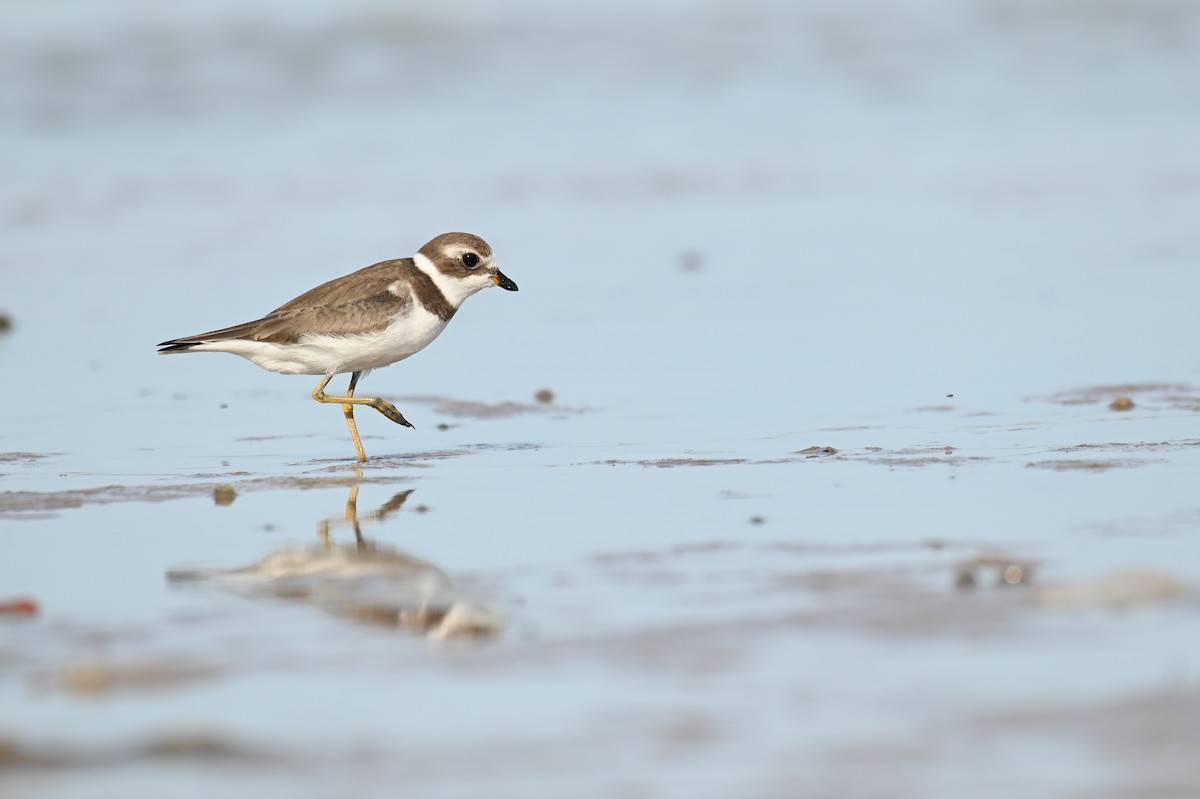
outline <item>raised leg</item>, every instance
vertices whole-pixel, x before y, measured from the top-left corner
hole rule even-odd
[[[317,402],[342,404],[353,438],[359,462],[367,462],[367,457],[362,445],[353,416],[353,405],[366,405],[376,410],[394,422],[412,428],[412,424],[407,421],[394,405],[380,398],[361,398],[352,396],[361,372],[354,372],[351,377],[350,385],[346,396],[332,396],[325,393],[325,388],[334,375],[326,375],[311,394]]]

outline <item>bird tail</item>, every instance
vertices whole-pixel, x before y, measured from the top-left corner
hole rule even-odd
[[[178,340],[173,340],[158,344],[157,354],[169,354],[189,352],[195,347],[198,342],[182,342]]]
[[[233,339],[250,337],[255,331],[266,319],[261,319],[201,334],[169,340],[158,344],[158,354],[172,354],[192,351],[197,345]]]

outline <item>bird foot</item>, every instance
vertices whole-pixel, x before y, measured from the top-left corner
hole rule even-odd
[[[403,426],[415,429],[414,425],[409,422],[394,405],[384,400],[377,398],[371,406],[392,421]]]

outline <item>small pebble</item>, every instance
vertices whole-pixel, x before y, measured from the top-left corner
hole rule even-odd
[[[553,402],[554,398],[553,392],[550,389],[544,388],[536,392],[534,396],[537,402],[544,404],[549,404]]]
[[[1025,578],[1024,570],[1021,566],[1014,564],[1010,564],[1003,570],[1003,580],[1006,585],[1015,585],[1021,583]]]
[[[683,272],[692,273],[696,273],[702,271],[705,267],[703,254],[695,250],[686,250],[680,253],[678,260],[679,267]]]

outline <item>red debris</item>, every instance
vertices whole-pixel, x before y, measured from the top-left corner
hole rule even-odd
[[[0,616],[33,616],[38,614],[39,608],[35,600],[25,597],[20,597],[4,600],[0,600]]]

